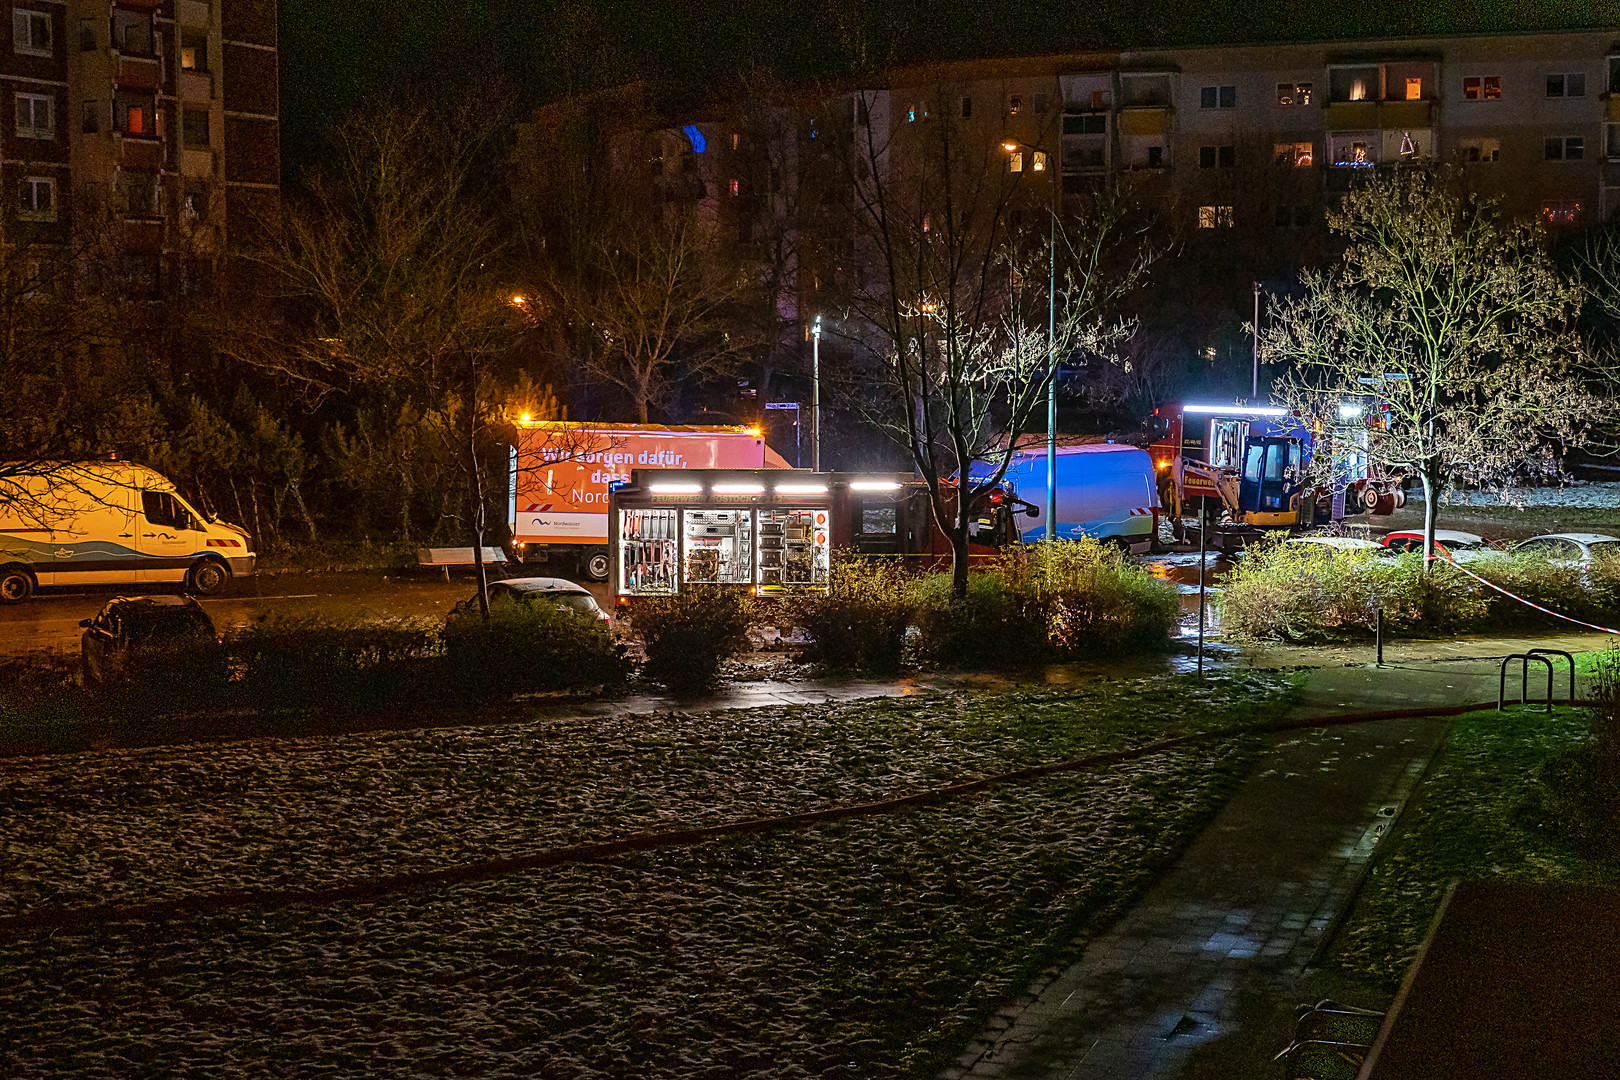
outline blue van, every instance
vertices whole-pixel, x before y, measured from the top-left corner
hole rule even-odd
[[[1159,500],[1151,455],[1133,446],[1104,443],[1057,448],[1056,537],[1071,539],[1087,536],[1117,542],[1135,554],[1147,554],[1152,544]],[[1047,472],[1047,450],[1042,444],[1018,451],[1004,477],[1016,496],[1038,508],[1038,515],[1019,518],[1025,542],[1037,542],[1046,536]],[[984,467],[982,463],[974,469],[976,477]]]

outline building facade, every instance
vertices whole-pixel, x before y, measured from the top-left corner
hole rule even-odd
[[[1166,201],[1187,229],[1291,233],[1319,226],[1323,209],[1377,168],[1454,162],[1481,192],[1499,197],[1510,214],[1541,217],[1550,227],[1582,226],[1608,220],[1620,209],[1620,34],[1594,31],[1181,49],[935,65],[900,71],[871,96],[870,110],[900,125],[938,120],[938,102],[952,103],[950,122],[1032,148],[1009,158],[1009,168],[1029,169],[1035,154],[1056,157],[1066,190],[1077,191],[1100,176],[1128,174],[1142,194]]]
[[[11,7],[12,47],[0,50],[0,80],[15,118],[0,138],[0,163],[8,209],[0,219],[7,244],[83,242],[116,252],[124,287],[139,296],[182,286],[223,251],[227,236],[272,208],[279,197],[279,123],[276,12],[273,0],[20,0]]]

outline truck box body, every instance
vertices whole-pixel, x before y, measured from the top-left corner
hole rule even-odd
[[[130,462],[60,462],[27,469],[0,482],[0,566],[26,567],[38,586],[102,583],[182,582],[201,560],[212,559],[224,564],[232,576],[250,576],[255,570],[255,556],[250,535],[232,524],[210,520],[187,504],[170,481],[155,470]]]
[[[519,424],[519,445],[513,448],[509,523],[515,544],[607,545],[609,537],[609,493],[611,485],[629,482],[632,469],[785,469],[791,466],[767,446],[758,428],[723,426],[600,425],[532,421]]]
[[[1057,448],[1056,536],[1061,539],[1075,539],[1083,536],[1118,541],[1129,546],[1133,552],[1144,551],[1151,545],[1158,500],[1152,459],[1145,451],[1128,445],[1092,444]],[[1033,543],[1046,537],[1047,459],[1045,447],[1033,446],[1016,454],[1004,477],[1017,497],[1039,508],[1036,516],[1019,518],[1024,541]],[[975,467],[975,476],[986,466]]]

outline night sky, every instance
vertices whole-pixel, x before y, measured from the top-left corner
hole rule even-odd
[[[378,94],[408,89],[425,96],[481,94],[498,87],[520,106],[638,78],[647,80],[659,105],[676,110],[734,86],[741,73],[763,70],[789,80],[831,77],[899,61],[1071,50],[1100,46],[1130,47],[1620,26],[1620,0],[1445,0],[1430,3],[1390,0],[1346,4],[1325,0],[905,0],[469,0],[282,0],[283,115],[287,169],[294,172],[312,158],[330,116]]]

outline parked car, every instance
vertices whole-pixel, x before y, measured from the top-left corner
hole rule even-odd
[[[1497,550],[1490,542],[1480,535],[1465,531],[1436,529],[1434,536],[1438,553],[1460,563],[1472,561]],[[1382,544],[1393,552],[1423,552],[1424,537],[1422,530],[1405,530],[1388,533],[1382,539]]]
[[[1611,557],[1620,556],[1620,538],[1604,534],[1590,533],[1556,533],[1537,536],[1520,542],[1511,550],[1514,555],[1525,554],[1538,555],[1553,562],[1577,564],[1584,566],[1590,565],[1594,556]]]
[[[489,599],[492,604],[502,597],[525,603],[546,603],[593,617],[606,623],[611,621],[611,616],[599,606],[594,596],[585,588],[569,580],[552,577],[522,577],[490,582],[488,586]],[[476,594],[458,603],[452,612],[452,616],[478,611],[478,598]]]
[[[224,682],[228,674],[224,648],[213,622],[196,600],[186,595],[117,596],[91,618],[82,620],[81,658],[84,683],[88,686],[135,681],[164,681],[184,688],[209,681]]]

